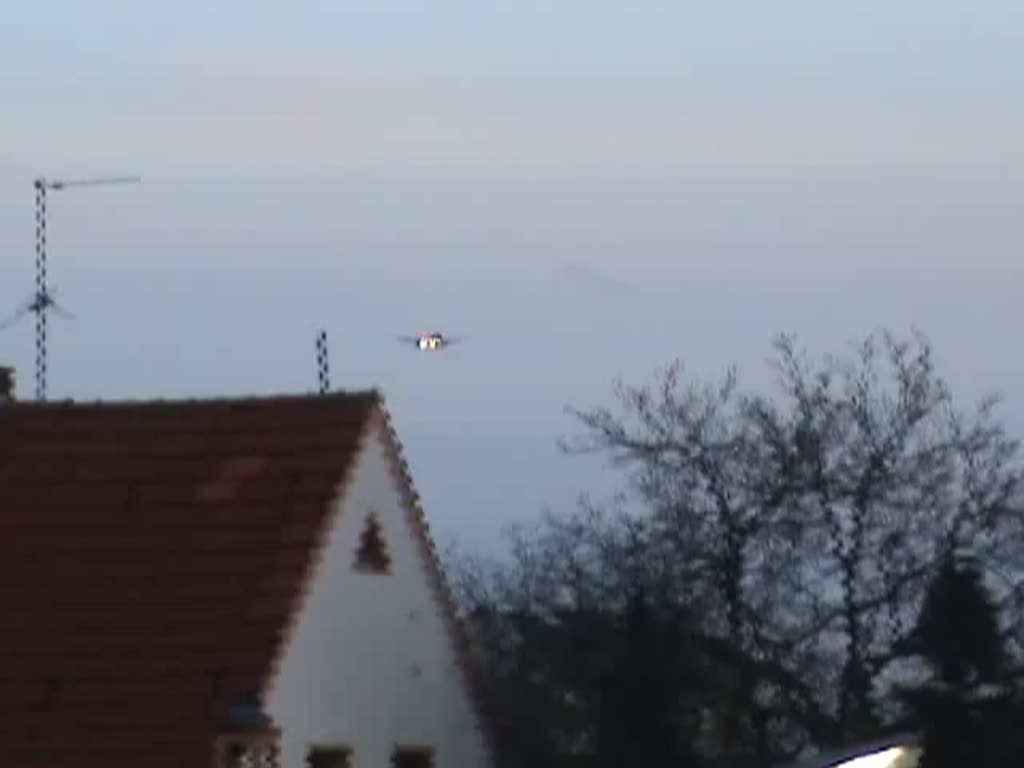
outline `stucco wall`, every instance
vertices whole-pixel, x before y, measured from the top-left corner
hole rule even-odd
[[[282,767],[301,768],[311,743],[346,743],[354,748],[354,768],[385,768],[396,744],[429,745],[435,748],[437,768],[484,768],[488,760],[468,695],[445,631],[442,614],[424,574],[424,562],[392,479],[380,439],[369,440],[344,500],[304,612],[284,656],[280,672],[266,700],[267,710],[283,728]],[[392,560],[391,572],[385,575],[358,573],[351,567],[369,509],[377,511]]]

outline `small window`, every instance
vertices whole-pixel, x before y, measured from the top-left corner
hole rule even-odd
[[[406,747],[396,747],[392,755],[391,764],[391,768],[434,768],[434,753],[432,748],[421,746],[408,746]]]
[[[384,538],[382,527],[376,513],[371,511],[367,516],[360,538],[355,558],[355,568],[359,571],[374,573],[386,573],[390,571],[391,561]]]
[[[352,768],[353,749],[346,745],[333,745],[329,746],[313,746],[308,753],[306,763],[307,768]]]

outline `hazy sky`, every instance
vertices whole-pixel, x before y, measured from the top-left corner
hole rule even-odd
[[[75,321],[52,320],[50,395],[85,399],[294,391],[315,388],[314,332],[328,329],[334,386],[383,388],[439,537],[489,544],[506,521],[571,503],[576,491],[604,480],[587,464],[557,457],[553,439],[571,428],[562,406],[603,402],[616,375],[641,382],[677,355],[708,378],[735,361],[751,385],[764,383],[769,338],[778,331],[796,331],[814,351],[836,350],[879,325],[922,328],[934,341],[943,371],[965,399],[1000,389],[1014,424],[1024,432],[1024,373],[1018,330],[1024,278],[1024,7],[1019,0],[693,1],[520,0],[499,5],[470,0],[346,2],[13,0],[0,11],[0,306],[13,310],[33,292],[32,178],[141,174],[139,187],[67,190],[50,195],[50,278]],[[0,360],[17,365],[22,396],[32,395],[32,330],[29,322],[0,334]],[[430,328],[466,336],[466,344],[442,355],[420,355],[395,343],[395,335]]]

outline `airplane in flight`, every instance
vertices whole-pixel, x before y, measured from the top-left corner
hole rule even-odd
[[[399,341],[415,346],[419,351],[428,352],[439,352],[460,342],[462,338],[446,336],[440,332],[436,331],[430,331],[417,334],[414,336],[398,336]]]

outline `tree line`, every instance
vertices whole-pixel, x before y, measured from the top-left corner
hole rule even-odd
[[[811,747],[839,746],[907,730],[924,734],[926,768],[971,761],[976,766],[1024,765],[1024,744],[1011,725],[1024,716],[1022,637],[1024,614],[1024,486],[1018,446],[1001,421],[995,396],[962,410],[936,371],[929,341],[916,332],[905,338],[887,332],[870,335],[844,355],[812,359],[790,336],[775,339],[771,361],[778,387],[771,394],[744,390],[734,368],[713,384],[691,379],[677,362],[646,386],[615,385],[615,406],[572,410],[578,433],[561,443],[567,455],[599,455],[623,478],[622,492],[611,500],[581,499],[578,508],[510,531],[507,556],[493,560],[456,554],[450,563],[464,607],[476,630],[483,676],[502,758],[510,765],[782,766]]]

